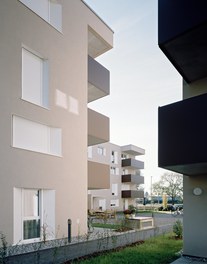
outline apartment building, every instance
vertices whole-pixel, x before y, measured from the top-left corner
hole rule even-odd
[[[81,0],[8,0],[0,2],[0,83],[1,87],[0,106],[0,124],[1,128],[0,151],[0,231],[4,233],[9,244],[26,243],[42,240],[42,227],[46,228],[47,239],[61,238],[68,235],[68,218],[72,221],[71,231],[73,236],[87,233],[87,198],[88,184],[87,161],[87,145],[95,144],[109,140],[109,118],[87,108],[87,103],[109,94],[109,71],[97,62],[95,58],[111,49],[113,45],[113,31]]]
[[[206,138],[207,132],[207,127],[205,123],[207,112],[207,38],[206,29],[207,31],[207,2],[203,0],[196,1],[192,0],[158,0],[159,17],[158,21],[159,41],[159,46],[164,53],[183,78],[183,100],[169,105],[164,106],[159,108],[159,140],[158,144],[159,150],[158,154],[160,167],[183,174],[184,181],[183,184],[184,192],[183,196],[184,200],[184,215],[183,219],[184,235],[184,241],[183,254],[198,257],[207,258],[207,252],[206,248],[207,240],[207,231],[206,226],[207,212],[206,208],[207,198],[207,154],[206,156],[207,142]]]
[[[145,154],[145,150],[136,146],[132,145],[120,146],[107,142],[109,143],[100,144],[88,148],[88,158],[89,162],[96,164],[97,166],[104,165],[110,165],[110,176],[108,180],[108,174],[103,173],[99,170],[95,170],[94,177],[100,178],[99,173],[103,174],[101,175],[102,179],[105,179],[106,184],[102,186],[102,189],[98,188],[89,188],[88,195],[88,208],[96,210],[99,209],[103,210],[114,209],[118,211],[121,211],[128,208],[129,205],[136,205],[136,198],[144,198],[144,192],[142,188],[140,188],[143,183],[144,185],[144,178],[142,175],[141,170],[144,169],[144,162],[137,159],[136,160],[136,156],[143,155]]]

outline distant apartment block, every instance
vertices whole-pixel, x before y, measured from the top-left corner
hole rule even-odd
[[[140,188],[143,183],[144,185],[144,178],[141,171],[144,169],[144,162],[137,159],[136,160],[136,156],[143,155],[145,154],[145,150],[133,145],[120,146],[107,142],[109,143],[100,144],[88,148],[88,160],[89,164],[93,164],[93,168],[87,172],[89,173],[88,177],[91,178],[93,177],[94,184],[89,184],[88,199],[88,208],[96,210],[98,209],[105,210],[110,209],[114,209],[118,211],[121,211],[128,208],[129,205],[135,205],[137,198],[144,198],[144,192],[142,188]],[[101,177],[102,181],[102,187],[95,184],[97,179],[97,183]],[[106,166],[110,167],[110,174],[108,175],[104,169]]]
[[[87,195],[88,187],[87,150],[88,146],[105,142],[109,140],[109,118],[87,108],[87,104],[110,93],[109,76],[109,71],[94,59],[111,49],[113,45],[113,32],[82,0],[12,0],[0,2],[0,78],[1,82],[0,113],[1,136],[0,143],[0,230],[4,233],[9,244],[25,243],[40,241],[42,237],[43,225],[47,226],[47,239],[61,238],[68,235],[68,218],[72,221],[72,236],[87,234]],[[96,183],[98,188],[100,183]]]

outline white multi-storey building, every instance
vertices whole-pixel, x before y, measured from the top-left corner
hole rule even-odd
[[[110,165],[110,180],[107,188],[100,189],[96,188],[88,190],[88,208],[91,209],[103,209],[101,210],[114,209],[120,211],[127,209],[129,205],[136,205],[136,198],[144,198],[144,191],[139,189],[140,185],[144,184],[144,178],[141,174],[141,170],[144,169],[144,162],[137,159],[136,160],[136,156],[145,154],[145,150],[136,146],[132,145],[120,146],[110,143],[104,143],[88,148],[88,158],[89,162],[96,164],[101,164]],[[97,170],[93,177],[99,177],[99,171]],[[104,175],[101,177],[104,178]]]

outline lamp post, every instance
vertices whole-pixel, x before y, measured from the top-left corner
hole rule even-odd
[[[152,177],[154,176],[151,176],[151,210],[152,208]],[[152,211],[152,217],[154,217],[153,210]]]
[[[152,177],[154,176],[151,176],[151,207],[152,205]]]

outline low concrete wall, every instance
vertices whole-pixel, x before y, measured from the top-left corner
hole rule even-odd
[[[134,229],[141,229],[152,228],[154,225],[153,217],[135,217],[127,219],[128,221],[129,226]]]
[[[129,245],[136,242],[145,240],[148,238],[161,234],[172,231],[172,225],[166,225],[158,227],[141,230],[132,230],[127,232],[121,233],[117,233],[108,231],[104,232],[100,232],[98,239],[90,239],[90,236],[82,241],[76,242],[70,244],[64,245],[57,244],[55,247],[43,249],[42,250],[40,246],[37,250],[22,254],[10,256],[5,259],[5,263],[10,264],[49,264],[53,263],[57,264],[61,264],[67,261],[75,259],[84,256],[99,252]]]

